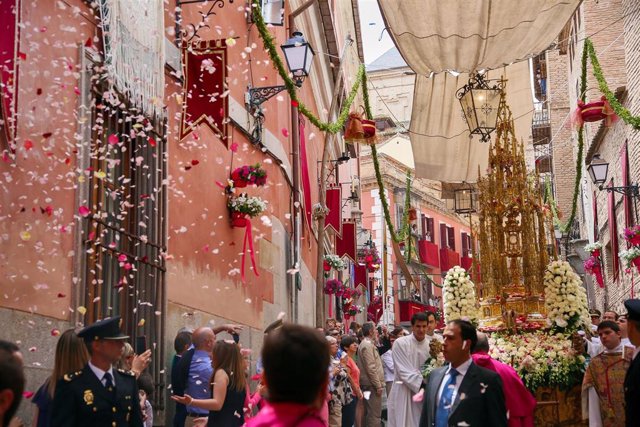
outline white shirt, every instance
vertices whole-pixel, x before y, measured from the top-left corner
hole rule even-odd
[[[455,380],[455,384],[453,393],[451,398],[451,402],[455,402],[458,391],[463,379],[467,372],[472,362],[471,356],[469,359],[460,365],[455,369],[458,373]],[[450,364],[449,367],[440,385],[437,396],[438,402],[439,402],[445,386],[451,377],[450,372],[452,368]]]
[[[381,358],[383,364],[384,378],[385,382],[390,382],[394,381],[394,364],[392,354],[392,349],[390,349],[382,355]]]
[[[109,372],[111,374],[113,386],[115,387],[115,377],[113,373],[113,369],[111,366],[108,371],[104,371],[94,365],[89,360],[88,365],[92,371],[103,385],[104,386],[106,387],[106,379],[104,379],[105,372]]]

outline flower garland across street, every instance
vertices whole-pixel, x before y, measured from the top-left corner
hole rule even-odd
[[[588,329],[591,325],[588,309],[586,292],[578,276],[573,270],[569,263],[565,261],[557,260],[551,262],[547,267],[544,277],[545,293],[545,305],[550,325],[554,332],[564,332],[569,333],[575,331],[581,327]]]
[[[443,297],[445,322],[453,320],[466,318],[476,325],[479,318],[479,312],[476,299],[475,286],[466,270],[458,266],[454,266],[447,272],[443,286],[444,295]]]

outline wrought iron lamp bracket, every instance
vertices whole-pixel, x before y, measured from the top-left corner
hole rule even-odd
[[[277,86],[255,87],[249,87],[248,92],[248,97],[247,104],[252,108],[257,108],[263,103],[270,99],[274,96],[283,91],[286,90],[286,86],[282,85]]]
[[[601,185],[599,187],[600,190],[605,190],[608,192],[613,192],[621,194],[625,196],[629,196],[635,198],[640,197],[640,186],[637,184],[632,184],[628,186],[610,187],[605,187]]]

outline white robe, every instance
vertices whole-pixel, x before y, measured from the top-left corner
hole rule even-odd
[[[412,401],[413,396],[419,391],[423,379],[420,371],[422,366],[429,356],[429,344],[432,338],[443,340],[440,336],[427,337],[421,342],[416,340],[413,334],[397,339],[393,345],[394,381],[387,403],[388,413],[388,427],[418,427],[423,403]]]

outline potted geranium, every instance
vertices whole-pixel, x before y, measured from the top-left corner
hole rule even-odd
[[[632,263],[640,272],[640,247],[634,246],[629,249],[619,253],[619,257],[623,260],[627,268],[631,268]]]
[[[631,244],[635,246],[636,246],[640,245],[640,225],[635,225],[632,227],[625,228],[624,233],[624,238]]]
[[[249,184],[254,184],[258,186],[261,186],[265,184],[267,179],[267,172],[263,169],[262,169],[260,163],[255,165],[244,165],[233,170],[231,174],[231,178],[234,188],[241,188],[245,187]]]
[[[584,249],[587,252],[591,254],[591,256],[595,257],[599,257],[601,253],[602,245],[600,242],[593,242],[595,243],[590,243],[585,246]]]
[[[227,206],[231,213],[231,221],[233,227],[245,227],[246,225],[247,217],[254,217],[261,214],[266,208],[267,202],[258,197],[250,197],[245,192],[237,196],[229,198]]]

